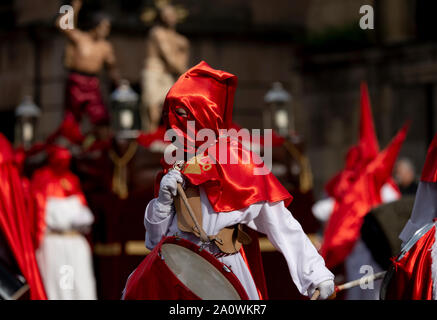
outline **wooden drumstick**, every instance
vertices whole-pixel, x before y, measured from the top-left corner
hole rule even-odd
[[[200,225],[196,217],[192,208],[189,203],[186,195],[181,184],[179,183],[178,182],[177,187],[178,193],[182,199],[184,204],[186,207],[195,225],[199,232],[201,241],[206,243],[210,241],[209,237],[207,235],[203,229]]]
[[[320,295],[320,291],[317,289],[316,289],[310,300],[317,300]]]
[[[344,290],[349,289],[356,286],[360,285],[360,283],[364,282],[368,282],[378,280],[384,278],[386,271],[385,271],[375,274],[345,283],[336,287],[336,292],[338,292]]]
[[[329,298],[328,299],[334,298],[336,293],[345,290],[352,288],[359,285],[363,282],[366,282],[378,280],[384,278],[386,271],[384,271],[379,273],[375,274],[345,283],[341,285],[335,287],[335,291],[333,295]],[[310,300],[317,300],[320,295],[320,292],[317,288]]]

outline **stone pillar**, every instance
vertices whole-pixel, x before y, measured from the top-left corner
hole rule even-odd
[[[375,14],[378,18],[374,29],[381,28],[379,32],[382,41],[387,44],[397,43],[411,39],[414,35],[414,16],[411,1],[407,0],[379,0],[375,9]]]

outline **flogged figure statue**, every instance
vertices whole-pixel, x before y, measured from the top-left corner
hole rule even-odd
[[[97,136],[106,134],[110,121],[109,113],[102,97],[98,74],[106,67],[111,79],[117,86],[120,81],[113,48],[107,38],[110,33],[111,25],[110,18],[102,13],[95,13],[88,22],[87,30],[81,30],[77,27],[78,16],[83,4],[82,0],[73,0],[72,5],[74,16],[74,27],[70,29],[61,24],[62,15],[57,18],[56,27],[66,36],[67,40],[64,56],[64,64],[69,73],[66,85],[65,98],[65,107],[64,120],[60,127],[52,136],[52,140],[59,136],[63,136],[75,144],[83,144],[85,137],[79,127],[86,114],[89,121],[96,131]]]
[[[184,36],[176,32],[175,28],[178,21],[177,13],[174,7],[169,4],[165,4],[158,7],[158,20],[155,26],[150,29],[146,46],[146,55],[144,63],[144,69],[142,73],[142,109],[141,114],[143,131],[152,132],[156,131],[159,125],[161,118],[162,107],[167,93],[178,77],[188,69],[189,51],[189,42]]]
[[[245,148],[239,140],[219,132],[232,126],[232,113],[237,77],[227,72],[213,69],[203,61],[180,76],[167,95],[163,109],[163,119],[167,127],[177,133],[176,139],[188,162],[163,163],[165,167],[159,185],[158,196],[147,205],[144,220],[146,231],[146,246],[152,251],[130,276],[127,282],[123,299],[268,299],[260,254],[257,232],[265,233],[277,250],[284,254],[291,276],[301,294],[315,298],[326,299],[334,293],[334,276],[325,266],[324,261],[287,208],[293,198],[270,171],[255,175],[266,168],[259,156]],[[202,153],[197,154],[204,142],[191,139],[202,129],[207,129],[218,138]],[[236,156],[237,161],[224,161],[219,157],[224,154]],[[195,131],[191,131],[189,122],[195,122]],[[196,158],[189,158],[192,153],[197,153]]]

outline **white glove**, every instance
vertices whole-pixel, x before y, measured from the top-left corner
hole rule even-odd
[[[161,181],[160,186],[159,194],[157,200],[154,205],[154,208],[156,212],[160,217],[164,218],[168,216],[172,213],[173,209],[172,205],[173,203],[173,197],[177,195],[177,184],[179,183],[183,184],[184,180],[182,174],[177,170],[172,170],[164,176]]]
[[[316,289],[318,289],[320,293],[318,300],[325,300],[327,299],[334,293],[335,289],[334,281],[332,280],[327,280],[322,282],[316,286]],[[312,296],[315,290],[313,289],[311,293],[310,292],[310,296]]]

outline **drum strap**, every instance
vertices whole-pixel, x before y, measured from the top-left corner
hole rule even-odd
[[[198,237],[200,237],[201,232],[205,233],[202,227],[202,215],[200,195],[198,187],[188,187],[185,191],[186,196],[190,205],[194,212],[196,221],[193,221],[189,212],[179,195],[174,198],[174,202],[177,214],[178,224],[178,228],[182,231],[192,233]],[[243,244],[249,244],[251,240],[250,236],[242,230],[242,225],[237,223],[236,225],[224,228],[216,235],[208,235],[209,240],[215,243],[221,252],[227,254],[233,254],[238,252]]]

